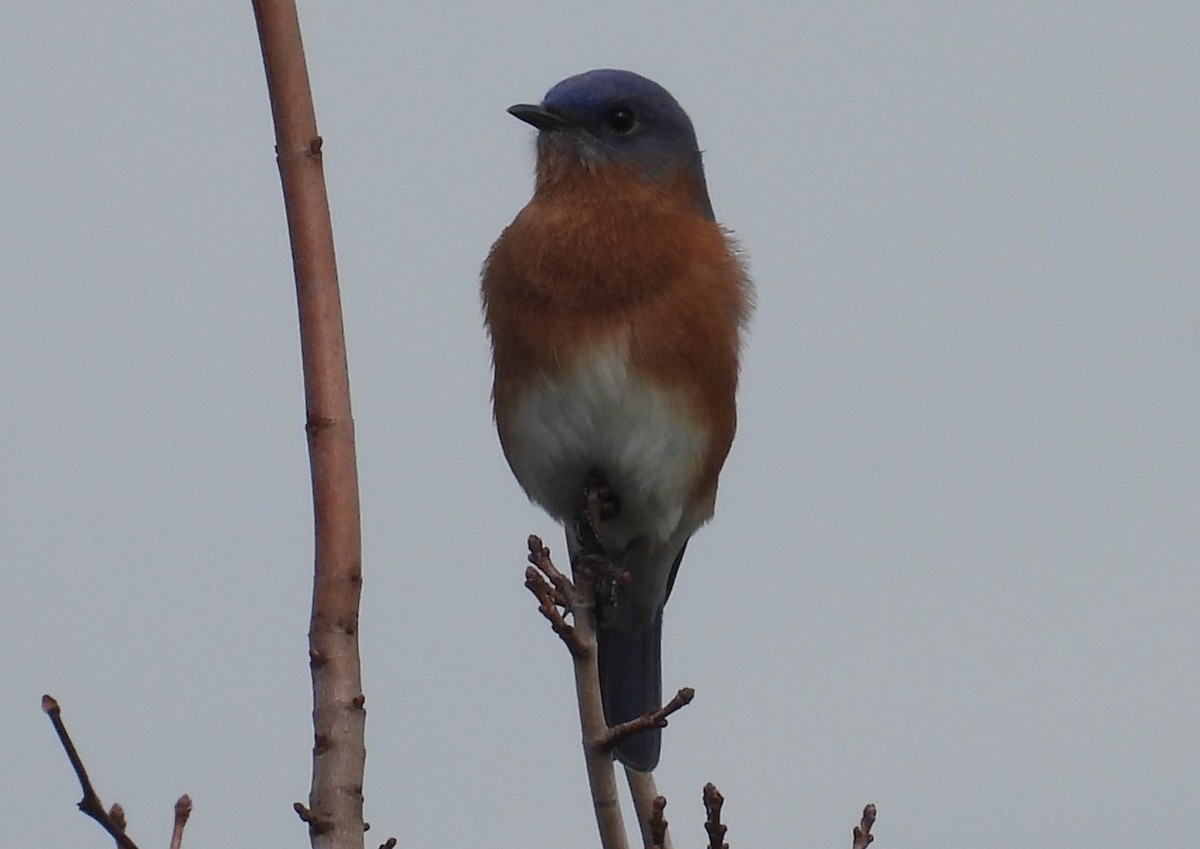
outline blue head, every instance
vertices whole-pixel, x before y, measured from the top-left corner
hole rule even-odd
[[[520,104],[510,107],[508,112],[539,129],[539,151],[548,146],[566,148],[584,164],[592,168],[613,165],[630,166],[646,178],[656,180],[674,176],[684,169],[696,182],[704,214],[713,217],[706,190],[700,153],[691,120],[671,94],[655,82],[629,71],[598,69],[567,78],[550,89],[540,105]]]

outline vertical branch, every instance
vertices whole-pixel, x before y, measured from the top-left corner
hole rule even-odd
[[[321,849],[356,849],[363,846],[362,786],[365,756],[364,735],[365,721],[357,637],[361,576],[359,501],[346,354],[331,224],[322,166],[321,149],[294,0],[253,0],[276,134],[276,147],[295,271],[306,403],[306,424],[312,477],[315,530],[315,568],[313,602],[309,636],[314,703],[314,766],[308,806],[296,807],[309,826],[312,845]]]

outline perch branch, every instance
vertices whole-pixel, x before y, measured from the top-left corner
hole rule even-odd
[[[549,552],[535,535],[528,540],[530,566],[526,571],[526,585],[539,601],[539,611],[569,648],[572,658],[586,769],[602,847],[606,849],[628,849],[628,841],[621,813],[608,729],[601,703],[596,645],[596,588],[602,565],[606,562],[596,534],[601,522],[616,509],[615,500],[602,481],[594,476],[585,485],[574,526],[577,544],[572,561],[572,579],[568,579],[552,564]],[[565,619],[568,612],[572,618],[569,625]]]
[[[574,581],[567,579],[552,563],[549,552],[538,537],[532,535],[528,541],[530,566],[526,571],[526,585],[539,601],[539,610],[570,650],[573,662],[578,707],[583,735],[585,761],[602,847],[606,849],[629,849],[621,814],[611,750],[607,740],[609,730],[604,719],[599,690],[594,617],[594,585],[590,570],[578,567],[574,569]],[[566,623],[565,612],[571,613],[572,624]]]
[[[628,838],[621,813],[614,765],[608,738],[610,732],[604,716],[600,691],[596,635],[598,587],[605,583],[602,574],[606,562],[598,535],[603,521],[615,506],[611,492],[600,476],[594,473],[586,483],[574,525],[577,548],[571,563],[575,593],[572,606],[572,615],[575,633],[583,650],[573,654],[577,701],[584,743],[585,763],[603,849],[628,849]]]

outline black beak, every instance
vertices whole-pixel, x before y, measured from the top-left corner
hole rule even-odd
[[[528,104],[517,104],[508,108],[508,113],[542,131],[560,131],[572,128],[572,123],[559,114],[551,111],[540,105]]]

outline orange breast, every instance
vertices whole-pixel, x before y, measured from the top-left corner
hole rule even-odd
[[[514,435],[505,430],[522,393],[536,381],[561,379],[577,367],[582,351],[620,346],[626,350],[629,372],[640,380],[678,393],[688,406],[688,418],[703,425],[707,437],[692,497],[712,504],[718,474],[734,435],[740,328],[748,307],[748,282],[742,267],[721,228],[697,214],[687,184],[653,184],[628,173],[581,171],[570,179],[540,185],[536,196],[497,240],[485,266],[483,289],[486,318],[492,339],[495,366],[494,407],[506,455]]]

